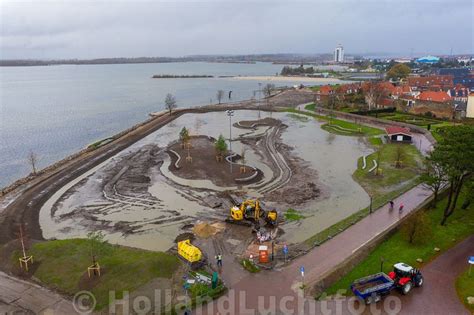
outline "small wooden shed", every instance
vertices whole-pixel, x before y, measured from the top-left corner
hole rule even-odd
[[[409,129],[404,127],[394,126],[390,126],[385,128],[388,138],[391,142],[407,143],[411,143],[412,141],[412,135]]]

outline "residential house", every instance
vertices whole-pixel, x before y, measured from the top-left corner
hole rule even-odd
[[[452,75],[453,77],[453,83],[456,85],[460,84],[470,90],[470,92],[474,92],[474,73],[472,69],[470,68],[442,68],[438,70],[438,74],[441,75]]]
[[[407,83],[413,91],[441,91],[439,90],[445,91],[449,89],[454,87],[453,79],[453,75],[432,75],[434,76],[414,77],[407,77]]]
[[[327,101],[328,97],[335,94],[335,89],[330,85],[324,85],[319,87],[315,94],[315,98],[316,102]]]
[[[442,91],[423,91],[425,92],[421,92],[418,96],[417,99],[421,101],[426,101],[430,102],[443,103],[448,102],[452,100],[451,96],[447,93]]]
[[[469,89],[460,84],[458,84],[453,88],[448,90],[448,95],[454,99],[452,100],[463,102],[467,102],[469,93]]]
[[[474,118],[474,93],[470,93],[468,97],[468,99],[466,111],[466,117],[469,118]]]

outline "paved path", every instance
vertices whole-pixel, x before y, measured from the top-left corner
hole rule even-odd
[[[407,296],[402,296],[402,309],[401,314],[439,314],[454,315],[471,314],[459,300],[455,288],[455,278],[468,267],[468,257],[474,255],[474,234],[447,251],[425,266],[422,271],[425,280],[423,288],[415,289]]]
[[[77,314],[73,307],[71,302],[60,295],[49,290],[41,287],[35,284],[12,277],[0,271],[0,314],[42,314],[46,315],[63,314],[72,315]]]
[[[322,275],[330,271],[340,263],[348,258],[364,245],[395,224],[403,217],[415,209],[431,195],[431,191],[419,185],[395,199],[395,210],[390,211],[386,205],[360,221],[343,232],[295,260],[287,266],[278,271],[264,271],[257,274],[250,274],[234,283],[227,280],[227,284],[235,291],[230,291],[229,295],[221,299],[225,299],[234,294],[238,297],[240,291],[245,292],[245,305],[238,305],[243,302],[236,297],[235,314],[245,314],[242,310],[244,306],[250,309],[258,309],[259,298],[268,300],[272,295],[275,299],[277,304],[284,299],[292,299],[294,303],[289,301],[286,305],[296,311],[296,301],[301,292],[299,288],[301,282],[300,267],[305,265],[305,283],[313,283],[320,279]],[[398,206],[402,201],[405,205],[403,213],[399,213]],[[225,267],[222,274],[225,281],[226,281]],[[213,306],[219,305],[219,299]],[[247,314],[255,314],[250,310]],[[310,313],[305,309],[305,314]]]

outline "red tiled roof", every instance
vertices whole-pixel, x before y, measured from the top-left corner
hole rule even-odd
[[[444,86],[453,86],[453,76],[451,75],[435,75],[437,76],[415,77],[410,77],[407,79],[409,87],[410,86],[423,87]]]
[[[320,94],[324,95],[328,95],[332,93],[333,92],[333,88],[329,85],[323,85],[325,86],[321,86],[319,90]]]
[[[383,91],[390,93],[388,94],[393,94],[396,88],[395,87],[392,83],[386,81],[379,83],[378,87],[379,86]]]
[[[355,93],[359,90],[360,86],[356,84],[345,84],[339,86],[336,91],[339,93],[349,94],[351,93]]]
[[[393,106],[393,101],[392,99],[385,98],[381,99],[378,103],[378,105],[380,105],[388,107]]]
[[[422,101],[441,102],[446,102],[451,101],[452,98],[445,92],[441,91],[426,91],[419,94],[418,99]]]
[[[411,136],[411,133],[409,129],[404,127],[394,126],[390,126],[385,128],[386,132],[388,135],[399,134],[403,134]]]

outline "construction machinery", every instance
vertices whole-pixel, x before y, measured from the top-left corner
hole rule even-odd
[[[394,289],[400,290],[403,295],[407,295],[413,287],[421,287],[424,281],[421,273],[419,270],[404,263],[398,263],[394,265],[393,270],[387,274],[380,272],[357,280],[352,283],[350,287],[355,296],[356,296],[367,304],[375,303],[381,300],[383,296],[387,295]]]
[[[260,203],[258,199],[248,199],[243,202],[235,206],[231,207],[230,212],[230,218],[225,221],[232,223],[238,223],[250,226],[253,223],[258,226],[260,225],[260,219],[264,219],[267,224],[273,227],[277,225],[278,214],[276,210],[270,210],[266,211],[261,208]]]
[[[200,249],[196,246],[192,245],[189,239],[185,239],[187,240],[179,241],[178,244],[178,256],[191,266],[194,269],[198,268],[205,263],[205,258]]]

